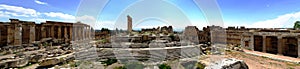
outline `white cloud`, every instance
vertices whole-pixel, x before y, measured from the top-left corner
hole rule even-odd
[[[36,10],[28,8],[20,7],[16,6],[12,6],[3,4],[0,4],[0,11],[2,12],[1,15],[10,16],[16,16],[20,17],[18,16],[25,17],[37,17],[39,14]]]
[[[38,4],[47,5],[47,3],[39,1],[40,0],[34,0],[34,2]]]
[[[22,20],[23,19],[32,21],[36,21],[40,22],[48,20],[59,21],[61,21],[66,22],[64,21],[70,22],[74,22],[75,20],[75,16],[72,15],[59,12],[39,12],[35,10],[30,8],[26,8],[18,6],[13,6],[4,4],[0,4],[0,18],[17,18]]]
[[[2,11],[0,11],[0,17],[1,17],[5,18],[3,17],[8,18],[11,16],[6,14]]]
[[[97,27],[95,26],[96,22],[96,18],[92,16],[85,15],[83,16],[78,16],[76,17],[76,21],[80,21],[82,23],[87,24],[93,27]]]
[[[277,18],[263,21],[256,22],[250,25],[249,27],[258,28],[282,28],[289,27],[291,28],[294,24],[295,21],[300,20],[300,12],[295,12],[297,13],[292,13],[279,16]]]
[[[50,17],[63,19],[70,20],[74,20],[75,18],[75,16],[68,14],[66,14],[58,12],[51,12],[47,13],[43,13],[47,16]]]
[[[281,15],[273,19],[266,20],[262,21],[258,21],[253,23],[245,23],[229,22],[225,23],[227,27],[228,26],[244,26],[250,28],[292,28],[294,24],[294,22],[298,21],[299,19],[300,21],[300,12],[294,12],[296,13],[292,13]]]

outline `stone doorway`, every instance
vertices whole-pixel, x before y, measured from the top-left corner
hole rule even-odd
[[[267,36],[266,39],[266,52],[268,53],[277,54],[278,52],[278,40],[276,36]]]
[[[23,24],[22,31],[22,44],[26,44],[29,43],[30,37],[30,32],[29,34],[30,30],[30,26],[24,25]]]
[[[284,42],[283,47],[283,55],[288,56],[294,57],[298,57],[298,46],[297,39],[294,37],[284,37],[283,40],[284,41],[283,44]]]
[[[254,51],[258,51],[262,52],[263,48],[263,37],[261,36],[254,36]]]

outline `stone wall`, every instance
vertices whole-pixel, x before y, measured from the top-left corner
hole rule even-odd
[[[88,25],[81,23],[71,23],[63,22],[47,21],[43,23],[37,24],[35,22],[25,21],[21,21],[17,19],[10,19],[10,22],[0,22],[0,35],[1,33],[0,40],[1,40],[0,43],[1,46],[20,46],[23,44],[30,44],[36,41],[40,41],[46,38],[56,39],[61,41],[68,42],[72,41],[81,40],[92,39],[93,32],[92,28]]]

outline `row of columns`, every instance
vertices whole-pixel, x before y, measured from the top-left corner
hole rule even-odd
[[[29,39],[29,43],[31,43],[35,41],[39,41],[41,39],[35,39],[39,37],[35,34],[40,35],[37,33],[41,33],[40,36],[42,38],[48,38],[65,39],[63,38],[71,39],[73,37],[73,40],[81,40],[92,39],[93,32],[91,27],[87,26],[63,26],[43,25],[40,27],[41,31],[36,31],[36,26],[34,25],[26,25],[22,26],[22,24],[18,23],[12,23],[12,24],[7,26],[7,34],[8,32],[7,39],[7,45],[14,46],[21,46],[22,44],[22,35],[28,35]],[[25,29],[29,29],[30,30],[26,32],[22,31],[25,30]],[[24,29],[21,29],[23,28],[24,26]],[[62,34],[63,32],[64,34],[64,35]],[[72,36],[74,35],[74,37]]]
[[[83,40],[91,39],[92,37],[92,32],[93,32],[91,27],[81,26],[73,26],[73,32],[74,36],[73,39],[74,41]]]
[[[284,45],[283,40],[283,36],[277,36],[277,54],[279,55],[283,55],[283,52],[284,48],[283,45],[284,47],[283,43]],[[243,37],[241,41],[242,41],[242,45],[245,46],[244,40],[245,41],[249,41],[249,47],[253,52],[254,50],[254,43],[255,39],[254,41],[254,35],[250,35],[250,39],[246,39]],[[262,52],[265,52],[266,54],[267,50],[267,43],[266,45],[267,39],[266,41],[267,36],[266,35],[262,35],[262,42],[263,46],[262,44],[263,48],[262,46]],[[297,49],[298,57],[300,57],[300,38],[299,37],[295,37],[297,38],[297,47],[298,51]]]
[[[7,36],[7,45],[16,46],[21,46],[22,42],[22,29],[21,24],[14,23],[14,24],[9,25],[7,31],[8,35]]]

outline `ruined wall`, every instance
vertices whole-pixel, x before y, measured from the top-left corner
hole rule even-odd
[[[7,44],[7,37],[8,33],[7,35],[8,30],[7,32],[8,28],[7,30],[7,24],[6,23],[2,23],[1,21],[0,26],[0,46],[6,46]]]
[[[68,44],[71,40],[77,40],[92,39],[92,28],[88,25],[81,23],[69,23],[63,22],[47,21],[44,23],[39,24],[35,24],[34,22],[25,21],[21,21],[17,19],[10,19],[10,22],[3,23],[2,21],[0,24],[0,45],[3,46],[20,46],[23,44],[30,44],[36,41],[40,41],[46,38],[49,38],[56,39],[62,42],[68,42]],[[77,37],[72,39],[73,35],[77,35],[75,36]],[[72,30],[75,29],[74,31]]]
[[[199,29],[195,26],[187,26],[184,31],[183,34],[184,36],[180,39],[186,41],[190,41],[197,44],[199,43],[199,38],[201,38],[197,36],[199,36]]]

